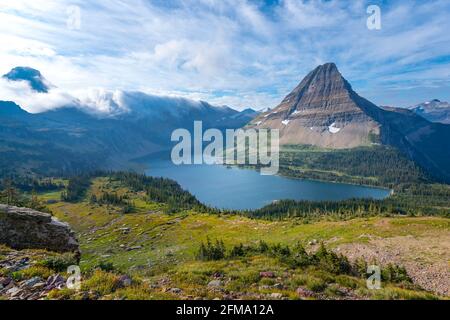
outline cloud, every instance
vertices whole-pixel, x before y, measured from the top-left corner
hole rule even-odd
[[[450,35],[447,31],[450,3],[446,0],[432,0],[425,2],[417,0],[380,2],[382,18],[382,31],[369,31],[366,26],[368,0],[353,1],[287,0],[261,2],[246,0],[209,0],[137,1],[103,0],[92,2],[77,0],[46,1],[0,1],[0,73],[5,73],[17,65],[29,66],[40,70],[46,78],[66,92],[84,91],[88,88],[98,88],[99,96],[89,98],[94,101],[106,92],[141,90],[145,92],[170,95],[176,92],[186,97],[198,97],[214,103],[227,104],[241,109],[249,106],[257,108],[273,107],[317,64],[334,60],[357,91],[365,93],[377,103],[394,105],[408,101],[408,97],[398,97],[397,87],[408,87],[413,83],[419,93],[414,99],[430,100],[429,95],[439,93],[441,99],[450,99],[447,68],[450,57]],[[80,30],[68,28],[69,6],[78,6],[80,10]],[[115,107],[97,103],[103,111]],[[428,89],[431,82],[436,89],[432,92]]]
[[[42,112],[63,106],[73,104],[75,99],[69,94],[60,89],[56,88],[50,89],[48,93],[37,92],[32,89],[27,81],[10,81],[0,77],[0,94],[1,100],[9,101],[13,101],[19,105],[25,110],[31,113],[37,113]]]

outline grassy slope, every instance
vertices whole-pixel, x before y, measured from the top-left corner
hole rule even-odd
[[[226,246],[242,243],[246,244],[264,240],[269,243],[280,243],[293,245],[299,241],[306,242],[314,239],[325,242],[331,247],[354,243],[368,243],[372,237],[387,238],[397,236],[411,236],[424,239],[431,234],[446,234],[450,228],[450,220],[441,218],[379,218],[355,219],[348,221],[323,221],[312,224],[302,224],[292,221],[271,222],[260,220],[251,220],[243,217],[206,215],[192,212],[169,215],[163,213],[164,205],[144,202],[142,194],[133,194],[119,184],[103,178],[97,178],[85,199],[89,199],[91,193],[99,194],[101,190],[115,191],[119,193],[128,193],[134,200],[136,211],[130,214],[120,214],[120,207],[91,205],[87,200],[77,203],[57,202],[48,206],[55,216],[69,223],[77,233],[81,244],[82,255],[81,268],[87,270],[103,261],[111,262],[123,272],[131,272],[157,284],[151,295],[159,298],[166,288],[177,287],[182,289],[181,298],[206,297],[206,298],[223,297],[223,293],[208,289],[207,285],[214,272],[220,272],[230,279],[225,286],[226,292],[243,292],[244,296],[238,297],[259,298],[264,294],[280,292],[287,297],[296,298],[295,289],[299,286],[304,286],[325,296],[340,297],[336,290],[336,281],[355,288],[355,293],[360,297],[385,298],[396,298],[429,297],[425,293],[389,286],[380,291],[369,291],[365,289],[363,280],[344,276],[339,281],[331,275],[315,270],[291,270],[275,259],[264,256],[258,256],[241,259],[207,262],[195,261],[195,254],[201,242],[210,239],[222,239]],[[262,279],[258,277],[259,271],[273,271],[280,277],[277,279]],[[58,200],[58,193],[41,195],[44,200]],[[281,289],[271,288],[272,282],[281,282],[285,287]],[[428,254],[425,252],[417,252],[418,256]],[[137,246],[142,246],[134,250],[129,249]],[[122,230],[129,227],[129,233]],[[142,298],[150,298],[147,294]]]

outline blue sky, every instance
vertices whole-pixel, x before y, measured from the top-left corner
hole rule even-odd
[[[227,104],[236,108],[254,107],[258,109],[276,106],[281,100],[311,69],[325,62],[335,62],[357,92],[380,105],[407,106],[436,98],[450,101],[450,34],[448,26],[450,15],[450,0],[413,1],[347,1],[281,0],[277,1],[213,0],[131,0],[125,1],[103,0],[93,2],[73,0],[45,1],[0,0],[0,73],[5,73],[15,66],[29,66],[39,69],[49,81],[58,86],[59,94],[79,92],[96,89],[105,92],[121,90],[137,90],[160,95],[176,95],[208,101],[215,104]],[[366,27],[367,7],[372,4],[380,5],[382,24],[381,30],[370,30]],[[70,23],[74,6],[80,9],[80,25]]]

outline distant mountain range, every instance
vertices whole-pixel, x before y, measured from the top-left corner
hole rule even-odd
[[[155,96],[140,92],[120,91],[114,93],[106,92],[90,100],[73,98],[67,105],[45,112],[33,114],[27,112],[14,102],[0,101],[0,176],[15,172],[31,174],[69,173],[100,168],[122,168],[135,158],[170,148],[170,135],[175,128],[192,129],[194,120],[203,120],[203,128],[273,128],[280,129],[281,143],[311,145],[334,149],[350,149],[362,146],[383,145],[394,147],[440,180],[450,181],[450,125],[430,122],[424,118],[436,114],[435,110],[447,109],[440,102],[434,101],[417,107],[412,110],[386,107],[380,108],[357,94],[339,72],[335,64],[327,63],[310,72],[300,83],[277,107],[262,113],[249,109],[239,112],[226,106],[214,106],[206,102],[180,98]],[[10,81],[26,81],[35,92],[42,94],[51,93],[54,87],[36,70],[24,67],[16,67],[3,77]],[[93,105],[101,105],[102,111],[98,111]]]
[[[131,159],[169,148],[171,143],[170,138],[172,131],[177,128],[192,128],[194,120],[202,120],[204,128],[218,128],[223,130],[229,128],[241,128],[259,113],[249,108],[240,112],[226,106],[213,106],[205,102],[179,98],[154,96],[139,92],[120,92],[118,97],[108,94],[103,95],[101,103],[108,106],[109,112],[97,113],[92,106],[88,106],[76,99],[69,105],[41,113],[33,114],[27,112],[14,102],[0,100],[0,151],[2,156],[0,160],[0,175],[16,172],[31,174],[36,173],[71,173],[91,169],[121,167]],[[3,77],[11,81],[26,81],[34,91],[46,94],[53,87],[35,68],[17,67]]]
[[[432,122],[450,124],[450,104],[447,102],[443,102],[437,99],[436,99],[426,102],[408,108],[415,113]]]
[[[348,81],[344,79],[334,63],[328,63],[318,67],[307,75],[295,89],[275,108],[259,115],[247,126],[253,128],[275,128],[280,130],[280,143],[285,144],[303,144],[335,149],[344,149],[381,144],[395,147],[435,176],[450,181],[450,125],[431,123],[410,110],[397,108],[381,108],[361,97],[354,91]]]

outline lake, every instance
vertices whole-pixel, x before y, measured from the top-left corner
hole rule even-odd
[[[148,167],[146,174],[150,176],[171,178],[176,181],[186,190],[193,194],[203,203],[212,207],[224,209],[255,209],[260,208],[277,200],[285,199],[302,200],[341,200],[353,198],[364,198],[383,199],[390,195],[390,190],[378,188],[345,184],[307,180],[289,178],[280,176],[263,176],[257,171],[249,169],[242,169],[235,167],[230,168],[222,165],[184,165],[176,166],[169,160],[159,157],[155,157],[146,160]]]

